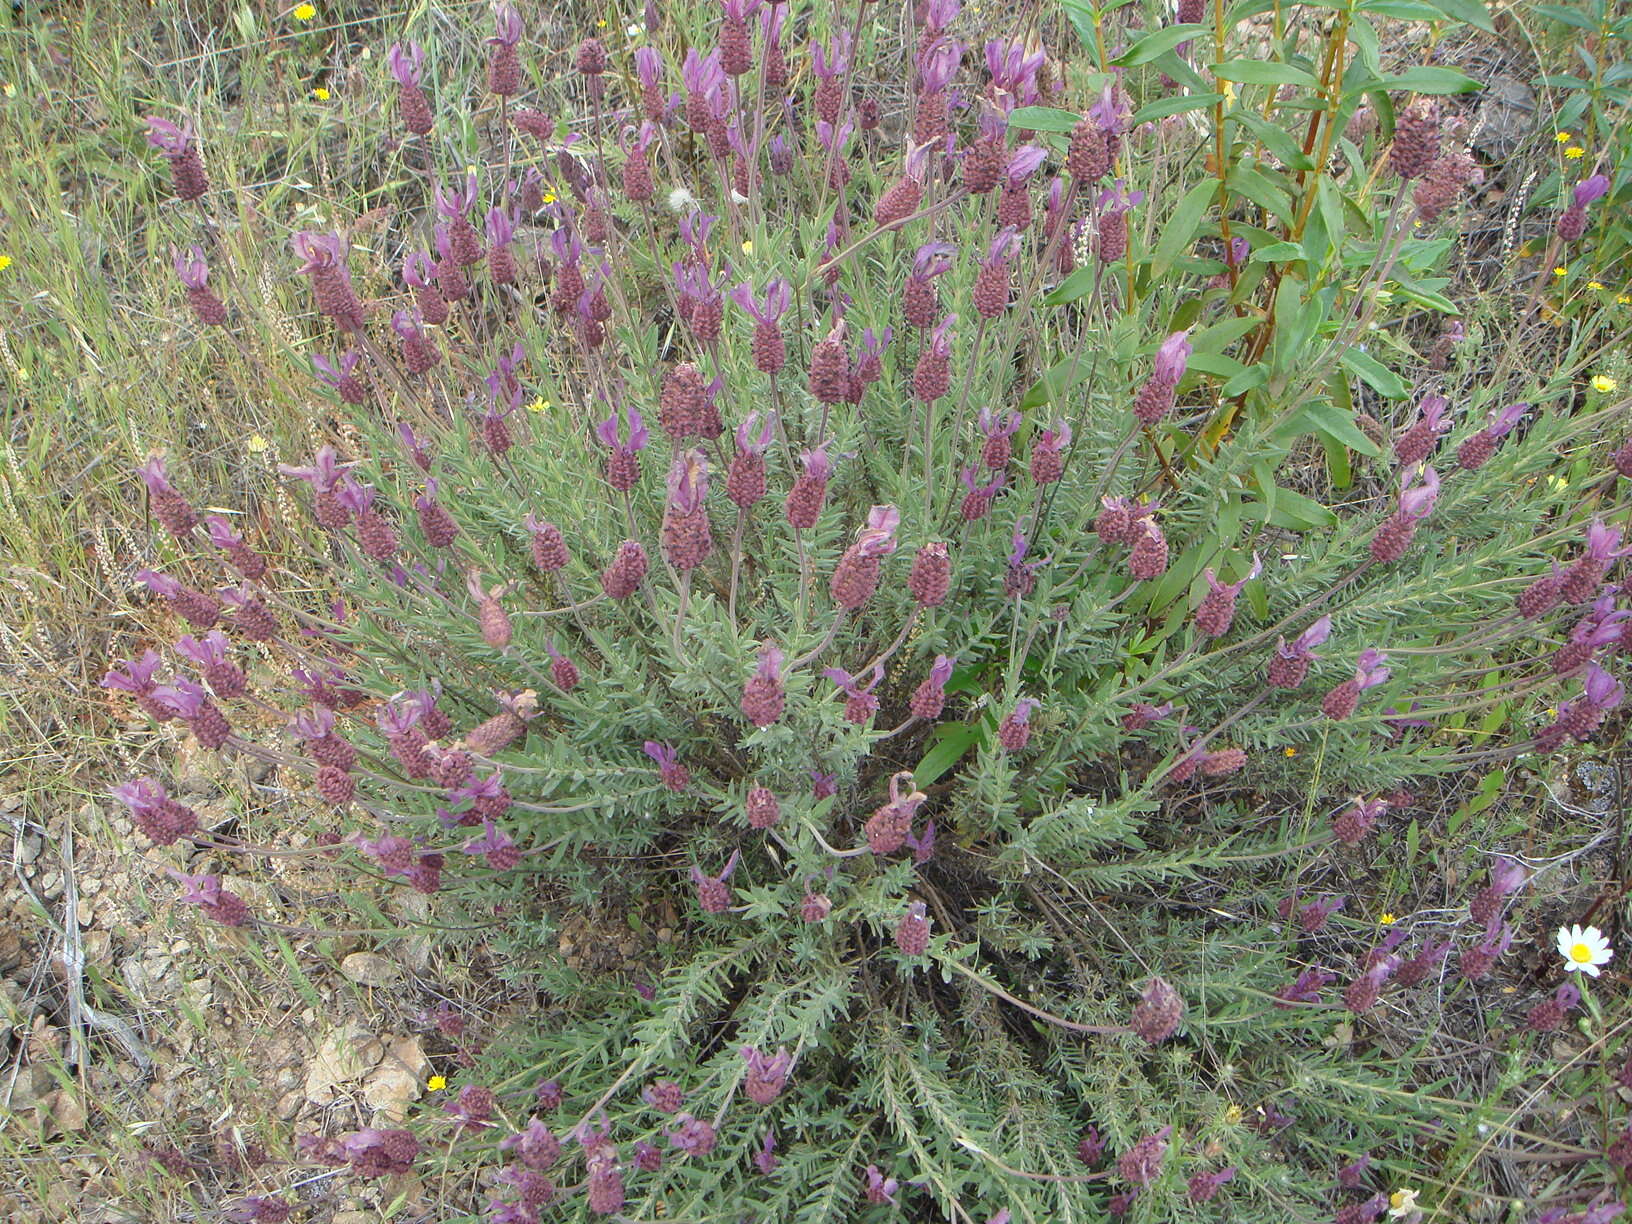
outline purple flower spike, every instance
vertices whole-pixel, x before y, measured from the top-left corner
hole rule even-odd
[[[742,282],[731,290],[728,296],[760,324],[775,325],[792,304],[792,286],[787,280],[778,278],[772,280],[767,286],[762,305],[755,300],[751,282]]]
[[[1501,438],[1511,431],[1529,410],[1530,404],[1526,402],[1516,402],[1491,413],[1487,430],[1493,437]]]
[[[1606,195],[1611,184],[1607,175],[1597,174],[1581,181],[1573,188],[1572,199],[1576,207],[1583,208]]]
[[[173,263],[178,276],[184,286],[191,290],[203,289],[208,284],[209,270],[200,247],[195,244],[189,247],[185,252],[179,251],[174,255]]]
[[[1165,383],[1176,386],[1185,374],[1189,357],[1194,350],[1188,339],[1188,329],[1171,334],[1157,350],[1154,366],[1154,375]]]
[[[1005,174],[1008,182],[1016,187],[1022,185],[1046,160],[1047,152],[1044,148],[1034,145],[1025,145],[1015,150],[1010,154],[1005,167]]]
[[[867,1201],[872,1204],[895,1203],[895,1195],[899,1188],[899,1181],[894,1177],[886,1178],[876,1165],[869,1164],[866,1168],[867,1185],[865,1190]]]
[[[780,1162],[774,1154],[775,1142],[774,1131],[767,1130],[761,1146],[755,1153],[753,1159],[755,1166],[762,1174],[769,1175],[775,1171]]]
[[[920,78],[920,88],[923,93],[934,94],[943,92],[956,74],[962,60],[965,45],[955,39],[943,38],[935,41],[917,55],[916,62]]]
[[[1624,696],[1624,684],[1596,664],[1589,664],[1584,683],[1584,694],[1587,704],[1596,710],[1605,711],[1618,707],[1622,703]]]
[[[405,87],[417,87],[420,83],[425,57],[425,50],[419,44],[410,42],[405,49],[401,43],[393,43],[387,54],[387,61],[389,70],[398,83]]]
[[[1023,41],[1006,42],[994,39],[987,42],[984,47],[985,61],[991,76],[991,85],[999,109],[1006,113],[1016,106],[1034,105],[1041,96],[1038,81],[1038,73],[1047,58],[1041,49],[1028,54]]]
[[[1431,467],[1425,467],[1418,478],[1421,483],[1408,483],[1402,490],[1399,501],[1399,511],[1401,515],[1413,520],[1427,517],[1431,513],[1438,496],[1440,484],[1436,471]]]

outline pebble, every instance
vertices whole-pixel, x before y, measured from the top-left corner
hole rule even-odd
[[[400,967],[391,960],[376,953],[366,952],[356,952],[344,957],[340,964],[340,970],[343,976],[356,983],[372,987],[385,987],[399,980],[402,976]]]

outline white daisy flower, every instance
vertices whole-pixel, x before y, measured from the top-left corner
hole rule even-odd
[[[1583,972],[1594,978],[1599,977],[1600,967],[1612,960],[1613,951],[1604,935],[1595,927],[1576,926],[1561,927],[1558,932],[1558,950],[1565,963],[1565,972]]]
[[[1389,1197],[1389,1203],[1388,1216],[1395,1218],[1403,1218],[1416,1211],[1416,1202],[1419,1192],[1414,1189],[1407,1188],[1394,1191]]]

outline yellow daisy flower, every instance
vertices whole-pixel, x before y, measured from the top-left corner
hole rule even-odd
[[[1581,159],[1584,155],[1585,151],[1583,147],[1579,146],[1570,146],[1565,148],[1564,155],[1567,159],[1576,160]]]
[[[1566,144],[1574,139],[1573,134],[1566,131],[1561,131],[1555,134],[1555,141],[1560,144]]]
[[[11,256],[4,254],[0,254],[0,271],[4,271],[11,266],[12,260]]]
[[[1590,290],[1597,291],[1603,290],[1605,286],[1600,282],[1596,280],[1589,280],[1586,287]]]
[[[534,413],[542,413],[549,410],[552,405],[550,401],[541,396],[532,400],[527,406],[528,411]]]
[[[319,101],[326,101],[330,99],[330,91],[322,86],[312,88],[312,97]]]
[[[754,249],[752,240],[744,240],[741,244],[741,249],[745,255],[751,255]]]
[[[1564,266],[1555,266],[1553,273],[1555,277],[1561,278],[1567,275],[1568,269]]]
[[[427,1089],[431,1091],[440,1091],[446,1088],[447,1081],[445,1077],[441,1075],[431,1075],[427,1081]]]
[[[303,3],[296,6],[292,11],[292,15],[296,21],[309,22],[315,18],[317,11],[314,5],[310,3]]]
[[[1293,746],[1288,746],[1282,750],[1285,757],[1290,758],[1295,757],[1298,753],[1298,749]]]
[[[1393,912],[1385,911],[1378,918],[1380,925],[1386,926],[1393,925],[1397,920],[1397,916]]]
[[[1617,304],[1626,305],[1632,304],[1632,295],[1622,293],[1617,296],[1616,300]]]
[[[1616,390],[1618,385],[1615,379],[1606,375],[1597,375],[1591,381],[1592,388],[1599,393],[1608,394]]]

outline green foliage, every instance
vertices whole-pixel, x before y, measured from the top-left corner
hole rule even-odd
[[[1266,47],[1248,45],[1250,5],[1179,27],[1121,28],[1126,6],[1067,5],[1043,27],[1056,94],[1015,87],[1011,145],[1036,137],[1050,162],[1031,189],[1034,217],[1006,275],[1009,301],[983,318],[981,270],[1002,206],[931,174],[912,220],[874,228],[870,210],[901,176],[882,136],[851,147],[847,210],[797,115],[735,102],[747,129],[794,148],[793,170],[732,195],[730,158],[676,120],[653,146],[656,205],[617,190],[629,146],[610,137],[641,104],[631,41],[606,33],[613,66],[602,90],[570,72],[572,55],[535,49],[527,103],[558,120],[542,145],[484,91],[472,13],[417,13],[401,28],[361,15],[333,39],[290,35],[338,63],[324,84],[342,113],[302,100],[274,155],[221,118],[228,82],[194,81],[157,110],[196,121],[216,190],[202,206],[164,205],[146,233],[147,261],[199,242],[233,314],[225,332],[194,327],[179,289],[149,286],[149,305],[238,395],[273,387],[311,410],[310,430],[372,491],[401,548],[385,564],[364,554],[357,519],[293,553],[263,584],[288,640],[274,645],[280,668],[334,662],[369,700],[367,715],[339,701],[358,795],[332,814],[348,835],[347,862],[402,887],[366,840],[400,832],[447,856],[434,914],[450,947],[481,945],[511,985],[547,1000],[485,1049],[454,1086],[488,1084],[518,1127],[558,1079],[566,1100],[541,1114],[568,1149],[553,1171],[564,1218],[591,1214],[579,1187],[603,1158],[568,1141],[586,1124],[605,1127],[624,1167],[628,1219],[849,1219],[890,1210],[867,1187],[893,1177],[902,1211],[933,1219],[1096,1220],[1130,1187],[1113,1159],[1168,1126],[1170,1151],[1131,1219],[1314,1220],[1359,1200],[1330,1190],[1336,1168],[1373,1153],[1368,1189],[1420,1188],[1426,1210],[1460,1217],[1490,1184],[1491,1145],[1545,1125],[1523,1116],[1536,1086],[1568,1072],[1519,1027],[1557,968],[1526,982],[1506,961],[1495,976],[1457,977],[1458,956],[1491,937],[1466,909],[1497,852],[1545,867],[1510,815],[1496,819],[1506,787],[1542,792],[1548,731],[1582,708],[1582,667],[1553,669],[1559,650],[1590,622],[1586,599],[1522,618],[1514,598],[1557,563],[1581,565],[1589,524],[1626,522],[1616,375],[1598,368],[1616,316],[1607,289],[1626,273],[1621,66],[1593,56],[1561,115],[1588,131],[1609,192],[1558,286],[1549,279],[1556,205],[1581,177],[1562,163],[1501,222],[1549,253],[1482,295],[1457,221],[1476,198],[1455,193],[1441,216],[1388,167],[1410,94],[1454,100],[1478,83],[1456,67],[1399,62],[1379,37],[1381,19],[1428,22],[1442,40],[1491,27],[1473,0],[1346,4],[1324,35],[1276,10]],[[385,319],[414,305],[396,277],[438,221],[433,190],[480,164],[484,205],[535,171],[551,209],[522,210],[519,285],[489,283],[429,334],[441,360],[412,374]],[[432,689],[462,738],[529,692],[540,712],[477,768],[509,801],[491,823],[516,840],[520,863],[502,863],[469,842],[492,834],[456,787],[411,769],[373,715]],[[718,341],[686,321],[671,268],[690,259],[717,288],[787,279],[786,369],[767,373],[750,320],[728,300]],[[294,230],[346,228],[350,276],[376,309],[362,339],[334,330],[263,217]],[[1101,98],[1134,129],[1117,135],[1128,213],[1126,253],[1106,258],[1108,185],[1065,173],[1079,118]],[[936,318],[953,311],[946,394],[923,396],[928,336],[902,319],[904,288],[922,243],[948,242]],[[1341,995],[1387,936],[1377,909],[1354,898],[1384,897],[1407,956],[1450,938],[1453,959],[1371,1007]],[[1450,400],[1449,429],[1425,451],[1440,484],[1396,553],[1383,547],[1403,494],[1431,478],[1396,450],[1435,394]],[[412,36],[427,42],[433,136],[403,142],[385,47]],[[718,378],[723,434],[702,441],[658,426],[675,362]],[[724,498],[741,423],[775,413],[768,497],[746,513]],[[863,334],[894,334],[857,399],[818,396],[812,347],[831,334],[855,362]],[[425,1160],[486,1177],[503,1161],[492,1131],[457,1129],[434,1109],[414,1122],[434,1144]],[[989,510],[964,499],[989,478],[976,413],[1021,414],[1005,487]],[[608,448],[595,432],[635,408],[654,434],[626,493],[605,479]],[[655,1079],[675,1079],[691,1114],[717,1128],[717,1147],[684,1157],[668,1144],[674,1121],[641,1093]],[[832,583],[877,537],[870,510],[894,508],[881,582],[843,615]],[[686,569],[675,543],[684,510],[673,486],[705,469],[711,546]],[[415,520],[424,475],[398,429],[409,425],[431,454],[438,498],[460,532],[436,548]],[[1187,1009],[1176,1036],[1138,1034],[1129,1012],[1152,977],[1176,988]],[[313,379],[309,359],[355,345],[372,384],[360,407]],[[835,466],[814,528],[794,530],[782,509],[819,447]],[[662,19],[668,89],[683,50],[715,39],[715,13],[687,5]],[[787,1087],[767,1106],[748,1101],[743,1047],[794,1059]],[[626,538],[641,542],[651,571],[631,599],[603,595],[602,573]],[[946,543],[951,594],[926,607],[906,582],[919,548]],[[568,231],[592,291],[563,310],[537,271],[552,249],[562,279]],[[746,688],[768,644],[785,710],[759,727],[745,718]],[[159,545],[170,572],[203,586],[225,580],[198,536]],[[1267,680],[1278,652],[1329,616],[1307,677],[1290,687]],[[914,79],[912,46],[868,18],[860,36],[880,71]],[[856,723],[824,671],[847,668],[865,686],[876,660],[878,711]],[[1381,649],[1392,674],[1335,717],[1323,702]],[[1390,795],[1393,811],[1365,838],[1337,839],[1333,824],[1353,803]],[[571,559],[558,571],[531,561],[526,515],[562,529]],[[1482,465],[1461,449],[1510,403],[1530,406]],[[911,714],[937,656],[956,660],[938,717]],[[874,814],[901,804],[915,836],[872,853]],[[215,497],[190,455],[173,446],[171,478],[200,505]],[[1552,967],[1547,928],[1522,894],[1508,916]],[[1595,1058],[1620,1039],[1589,997],[1580,1034]],[[1237,1177],[1210,1203],[1191,1202],[1187,1178],[1234,1165]],[[1203,632],[1217,583],[1240,584],[1227,632]],[[1038,482],[1031,466],[1068,424],[1062,480]],[[299,686],[261,676],[257,700],[288,713]],[[656,767],[648,743],[672,747],[690,781],[676,788]],[[668,937],[630,957],[623,932],[673,923]],[[314,764],[285,743],[266,749],[289,779]],[[701,904],[700,882],[728,875],[731,909]],[[751,788],[775,794],[780,818],[755,828]],[[276,56],[232,83],[254,105]],[[1093,1169],[1076,1143],[1096,1127],[1111,1154]],[[689,248],[676,225],[715,216],[707,241]],[[839,35],[842,15],[810,14],[810,38]],[[1302,908],[1324,896],[1352,902],[1321,923]],[[1111,531],[1110,516],[1143,507],[1152,526]],[[856,82],[910,128],[907,101]],[[122,129],[105,143],[164,172]],[[1325,969],[1333,980],[1282,998],[1300,972]],[[663,1150],[661,1170],[637,1171],[634,1144]],[[1442,346],[1439,316],[1457,315],[1467,339]],[[1042,176],[1058,170],[1058,211],[1044,214]],[[1190,345],[1182,374],[1166,387],[1155,373]],[[907,934],[921,907],[931,924],[927,950]],[[774,1171],[755,1169],[767,1131],[776,1136]],[[247,513],[238,520],[259,549],[274,541]],[[961,87],[1011,102],[967,69]]]

